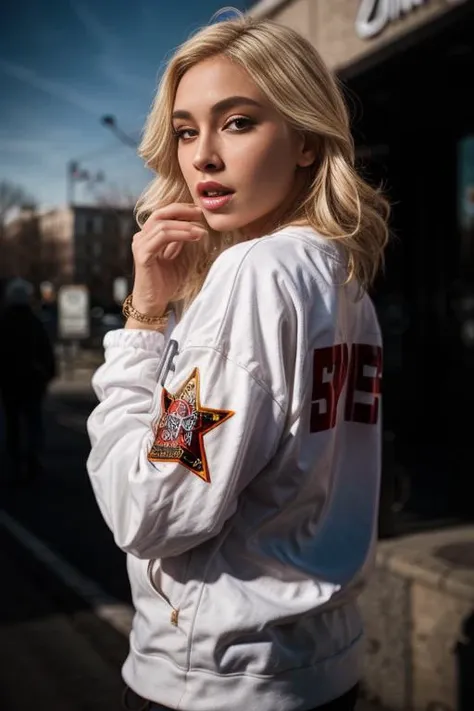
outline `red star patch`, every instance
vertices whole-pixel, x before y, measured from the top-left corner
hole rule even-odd
[[[202,406],[200,402],[200,382],[199,369],[195,368],[189,377],[175,394],[171,394],[164,387],[162,391],[162,407],[154,442],[148,456],[149,461],[156,462],[161,461],[176,462],[180,463],[207,483],[211,482],[203,439],[204,435],[234,415],[233,411],[214,409]]]

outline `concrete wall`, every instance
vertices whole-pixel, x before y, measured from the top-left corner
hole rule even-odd
[[[382,703],[395,711],[458,711],[458,660],[456,651],[458,643],[465,641],[464,624],[474,611],[474,526],[411,536],[393,541],[379,543],[376,568],[370,584],[360,600],[366,629],[365,682],[368,698]],[[443,549],[459,549],[460,554],[455,562],[443,558]]]

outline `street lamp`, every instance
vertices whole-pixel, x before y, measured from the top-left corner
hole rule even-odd
[[[101,117],[101,124],[110,129],[119,139],[123,143],[134,148],[138,148],[138,142],[122,130],[118,125],[115,116],[111,115],[105,115]]]

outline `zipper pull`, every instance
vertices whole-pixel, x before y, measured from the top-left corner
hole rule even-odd
[[[174,626],[178,626],[179,609],[173,609],[171,615],[171,624]]]

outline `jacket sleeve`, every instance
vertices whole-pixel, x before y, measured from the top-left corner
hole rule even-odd
[[[105,340],[105,362],[94,376],[93,384],[100,403],[89,418],[88,429],[92,447],[88,462],[88,472],[102,514],[120,548],[140,558],[161,558],[178,555],[219,533],[227,519],[236,511],[239,494],[265,466],[274,454],[283,428],[284,412],[281,405],[250,368],[236,362],[216,346],[187,345],[176,357],[164,386],[159,382],[158,373],[165,343],[162,335],[151,331],[119,330],[108,333]]]

